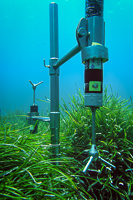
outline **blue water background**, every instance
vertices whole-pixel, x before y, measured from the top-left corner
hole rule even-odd
[[[4,110],[8,111],[23,108],[25,112],[28,112],[30,106],[33,102],[33,93],[31,85],[29,82],[30,79],[33,83],[43,82],[36,90],[36,98],[45,100],[45,96],[50,99],[49,70],[43,66],[43,59],[46,58],[46,64],[49,64],[50,51],[49,28],[49,8],[50,0],[0,0],[0,107],[2,110],[2,114],[5,114]],[[127,99],[133,96],[133,41],[132,37],[133,27],[133,0],[104,0],[104,18],[106,27],[105,32],[105,44],[109,51],[109,61],[104,64],[104,85],[111,85],[114,92],[118,93],[119,96]],[[60,58],[77,44],[75,32],[80,19],[85,16],[85,0],[58,0],[54,1],[58,4],[59,32],[59,56]],[[62,105],[61,96],[67,102],[71,101],[68,95],[75,95],[77,92],[77,88],[81,88],[83,94],[84,78],[84,66],[81,62],[81,56],[80,53],[60,67],[60,102]],[[39,107],[40,114],[42,111],[46,112],[46,108],[50,106],[46,103],[36,101]]]

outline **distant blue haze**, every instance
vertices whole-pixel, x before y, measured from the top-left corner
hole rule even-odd
[[[50,0],[0,0],[0,107],[4,115],[4,110],[13,110],[23,107],[24,111],[28,113],[30,105],[33,103],[33,93],[31,85],[29,82],[30,79],[33,83],[43,82],[36,90],[36,98],[45,100],[45,96],[49,98],[50,94],[49,89],[49,70],[43,66],[43,59],[46,58],[46,64],[49,64],[50,47],[49,34],[49,8]],[[109,61],[104,64],[104,85],[111,85],[114,92],[126,99],[133,97],[133,40],[132,36],[133,30],[133,0],[110,0],[112,1],[104,0],[104,18],[106,26],[105,37],[106,46],[109,50]],[[58,0],[54,1],[58,4],[59,20],[59,54],[60,58],[78,43],[76,42],[75,31],[80,19],[85,16],[85,0]],[[81,88],[83,94],[84,78],[84,66],[81,62],[81,56],[80,53],[60,67],[60,104],[61,102],[61,96],[66,102],[70,101],[68,94],[71,95],[75,95],[77,91],[77,88]],[[40,101],[36,101],[39,107],[39,111],[46,111],[46,107],[49,107],[49,105]]]

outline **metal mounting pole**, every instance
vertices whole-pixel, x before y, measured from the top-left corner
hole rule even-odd
[[[94,107],[92,107],[92,144],[94,144],[95,145],[96,143],[95,134],[96,136],[95,131],[95,116],[96,108]]]
[[[57,61],[59,56],[58,53],[58,6],[57,4],[52,2],[49,7],[50,11],[50,66],[49,70],[50,80],[50,97],[51,101],[50,112],[50,121],[51,137],[51,141],[52,157],[55,158],[59,157],[60,152],[59,135],[60,122],[59,103],[59,67],[58,69],[54,69],[54,65]]]

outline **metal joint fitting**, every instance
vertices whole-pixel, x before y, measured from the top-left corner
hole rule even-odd
[[[30,130],[36,133],[37,131],[39,121],[37,119],[33,119],[34,116],[39,116],[39,112],[28,112],[27,117],[28,125],[32,125],[30,126]]]
[[[86,28],[87,28],[87,19],[83,18],[82,17],[77,27],[76,32],[76,38],[79,46],[83,48],[86,46],[86,38],[88,35]]]
[[[87,60],[97,58],[101,58],[103,62],[103,63],[107,61],[108,61],[108,48],[105,47],[105,46],[98,44],[100,45],[95,45],[95,43],[91,46],[89,46],[82,49],[82,63],[85,63]]]
[[[89,93],[91,94],[87,93],[89,94],[85,94],[85,107],[88,107],[88,104],[91,108],[91,106],[98,107],[102,106],[103,104],[103,98],[102,94],[98,93]]]
[[[59,68],[55,69],[53,66],[55,65],[58,60],[59,59],[55,57],[51,57],[53,58],[50,58],[50,62],[49,75],[55,75],[55,74],[59,75]]]
[[[37,120],[32,118],[35,116],[39,116],[39,112],[28,112],[27,116],[28,124],[33,124],[34,125],[35,124]]]
[[[103,63],[107,61],[108,61],[108,48],[105,47],[105,25],[103,17],[95,16],[87,18],[86,26],[87,30],[87,33],[91,33],[89,35],[89,37],[86,37],[87,45],[83,47],[81,52],[82,56],[82,63],[84,63],[90,59],[98,59],[96,58],[102,59]],[[83,18],[81,25],[82,23],[82,27],[85,27],[85,21]]]

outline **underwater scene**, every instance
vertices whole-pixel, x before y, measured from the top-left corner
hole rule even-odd
[[[104,0],[56,0],[54,3],[49,0],[0,0],[0,23],[1,27],[0,36],[0,56],[1,60],[0,75],[0,200],[7,200],[21,199],[34,200],[52,199],[77,200],[133,200],[133,194],[133,91],[132,87],[133,83],[132,76],[133,72],[132,65],[132,36],[133,2],[130,0],[114,0],[110,1]]]

